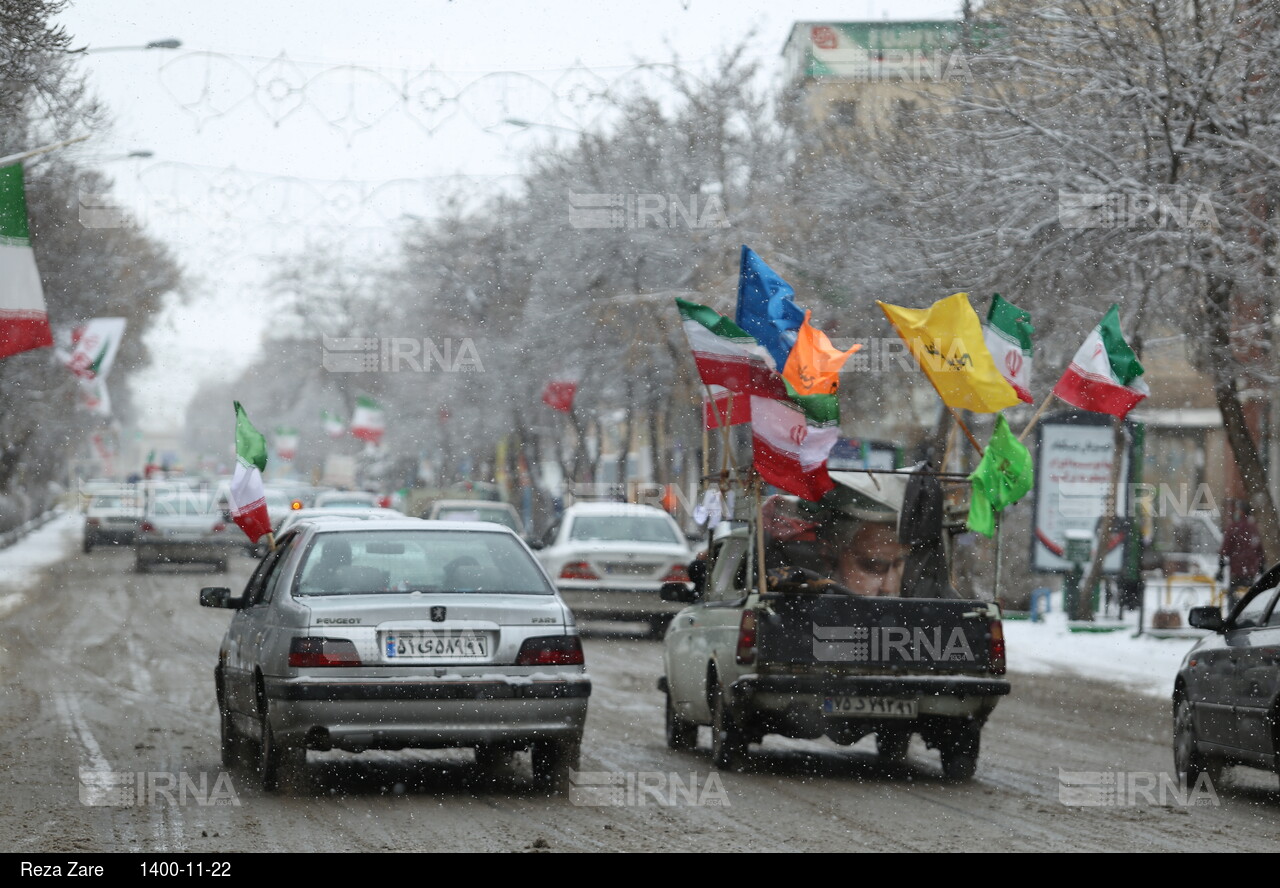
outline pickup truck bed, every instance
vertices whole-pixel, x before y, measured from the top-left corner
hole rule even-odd
[[[698,724],[712,725],[713,762],[719,767],[737,767],[750,744],[772,733],[805,740],[826,736],[838,743],[850,744],[875,733],[882,757],[895,762],[905,757],[911,736],[919,733],[928,747],[940,750],[944,773],[952,779],[968,779],[976,768],[981,730],[999,698],[1011,690],[1004,676],[1004,643],[998,608],[991,603],[949,599],[864,598],[840,593],[749,593],[737,601],[694,602],[673,620],[666,637],[666,676],[659,685],[668,695],[668,743],[674,748],[691,746]]]

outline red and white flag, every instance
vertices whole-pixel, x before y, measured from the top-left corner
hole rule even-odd
[[[547,382],[542,395],[542,402],[556,411],[568,413],[572,411],[574,399],[576,395],[577,383],[572,381],[564,380],[555,380]]]
[[[235,404],[236,420],[236,465],[228,494],[233,521],[243,530],[250,541],[255,543],[272,529],[265,499],[265,492],[262,475],[267,463],[267,446],[265,437],[252,425],[238,400]]]
[[[53,345],[41,280],[30,243],[23,171],[21,163],[0,167],[0,359],[29,350]]]
[[[375,445],[379,443],[385,431],[385,417],[382,407],[370,397],[359,395],[350,428],[351,435],[359,439]]]
[[[808,425],[804,412],[792,402],[751,395],[750,405],[753,440],[753,460],[755,469],[767,483],[808,500],[816,501],[835,486],[827,471],[826,461],[841,432],[837,426],[821,428]]]
[[[1120,331],[1118,305],[1113,305],[1096,328],[1090,333],[1053,390],[1053,394],[1065,402],[1080,409],[1124,418],[1151,391],[1142,377],[1144,371],[1135,354]]]
[[[704,428],[711,429],[747,423],[751,421],[750,402],[749,396],[740,394],[736,395],[720,385],[709,386],[712,397],[707,399],[705,392],[703,401],[704,413]]]

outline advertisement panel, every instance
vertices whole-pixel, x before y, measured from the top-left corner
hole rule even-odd
[[[1037,427],[1032,568],[1044,572],[1068,572],[1072,564],[1064,556],[1069,531],[1084,531],[1095,539],[1098,526],[1106,513],[1114,451],[1112,418],[1105,415],[1073,411],[1048,416]],[[1123,453],[1117,493],[1117,516],[1124,518],[1130,511],[1131,446]],[[1107,542],[1108,552],[1103,564],[1103,572],[1111,576],[1122,571],[1124,534],[1117,532]]]

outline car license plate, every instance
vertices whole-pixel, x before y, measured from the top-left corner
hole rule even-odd
[[[451,634],[416,631],[385,633],[383,640],[383,649],[387,660],[434,659],[483,659],[488,657],[488,638],[478,633],[455,633]]]
[[[641,577],[650,575],[655,571],[656,566],[652,564],[636,563],[631,563],[604,563],[603,567],[606,573],[611,575]]]
[[[823,713],[834,716],[853,717],[917,718],[918,714],[918,701],[881,697],[836,696],[824,699]]]

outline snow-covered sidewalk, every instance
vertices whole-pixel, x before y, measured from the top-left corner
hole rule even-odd
[[[1196,643],[1196,638],[1156,638],[1146,634],[1134,637],[1137,630],[1136,614],[1127,615],[1124,628],[1109,632],[1072,632],[1061,606],[1061,594],[1053,595],[1052,610],[1038,623],[1021,620],[1005,620],[1003,624],[1006,641],[1009,670],[1014,677],[1020,672],[1038,674],[1066,673],[1125,685],[1140,693],[1162,697],[1171,697],[1175,675],[1184,655]],[[1115,622],[1102,620],[1099,625],[1110,625]]]
[[[0,618],[5,617],[23,603],[25,593],[37,580],[42,570],[71,556],[80,547],[84,517],[81,512],[64,512],[11,546],[0,550]]]

